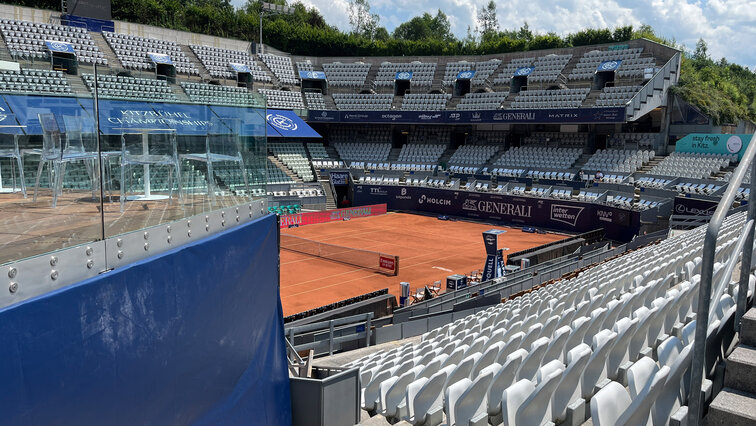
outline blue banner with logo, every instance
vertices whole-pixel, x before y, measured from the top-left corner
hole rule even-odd
[[[528,76],[534,71],[534,67],[521,67],[516,70],[513,74],[514,77],[519,77]]]
[[[251,73],[251,71],[248,66],[249,65],[238,63],[229,63],[229,67],[234,71],[238,73]]]
[[[56,53],[60,53],[75,54],[74,48],[72,44],[67,42],[51,40],[45,40],[45,44],[50,51]]]
[[[624,107],[608,107],[602,108],[544,109],[522,109],[471,111],[452,110],[442,111],[407,111],[397,110],[375,111],[356,111],[308,110],[308,122],[339,123],[434,123],[443,124],[496,123],[506,124],[535,123],[621,123],[626,121],[626,111]]]
[[[675,150],[679,152],[715,154],[736,155],[740,161],[753,136],[749,134],[690,134],[677,141]]]
[[[299,75],[300,79],[307,80],[326,80],[326,75],[324,72],[320,71],[299,71]]]
[[[400,71],[395,74],[395,80],[411,80],[413,75],[413,71]]]
[[[298,116],[293,111],[287,110],[279,110],[267,109],[266,120],[269,126],[268,137],[275,137],[276,135],[270,132],[271,128],[282,137],[313,138],[320,138],[321,136]]]
[[[272,134],[270,127],[266,122],[264,118],[265,108],[243,108],[227,106],[216,106],[214,105],[209,107],[218,117],[230,119],[240,119],[241,123],[241,127],[240,132],[241,136],[254,136],[256,137],[265,136],[267,131],[269,136],[278,136],[278,133],[272,130]]]
[[[456,79],[459,80],[469,80],[473,78],[476,73],[476,71],[472,70],[468,70],[464,71],[460,71],[457,75]]]
[[[608,61],[605,61],[600,63],[598,66],[596,71],[601,72],[616,71],[620,66],[622,62],[621,60],[612,60]]]
[[[152,62],[156,64],[160,64],[173,65],[173,63],[170,56],[167,54],[153,52],[149,52],[147,53],[148,57],[152,60]]]
[[[30,96],[20,95],[3,95],[9,109],[14,114],[20,125],[26,126],[24,130],[26,134],[37,135],[42,135],[42,129],[37,115],[41,114],[53,113],[61,123],[63,115],[78,116],[87,116],[87,122],[94,122],[92,112],[92,101],[88,98],[88,105],[79,102],[78,98],[67,97]],[[82,101],[87,101],[87,99],[82,99]]]
[[[208,133],[210,123],[213,117],[212,111],[205,105],[169,103],[152,103],[103,99],[99,101],[100,131],[107,135],[118,135],[130,130],[161,129],[174,129],[178,135],[204,135]]]
[[[426,212],[436,214],[470,218],[479,220],[494,221],[524,226],[534,226],[573,232],[585,232],[601,228],[605,228],[607,237],[619,241],[630,241],[637,233],[640,226],[640,212],[590,203],[546,199],[533,197],[520,197],[510,195],[418,187],[392,186],[355,184],[353,193],[355,206],[386,203],[388,208],[394,210]]]

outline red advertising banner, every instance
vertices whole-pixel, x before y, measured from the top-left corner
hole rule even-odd
[[[391,271],[394,275],[398,275],[398,257],[394,256],[387,256],[381,254],[379,257],[379,267],[386,270]]]
[[[387,204],[370,205],[314,212],[306,212],[297,214],[283,215],[280,218],[280,228],[287,228],[291,226],[299,226],[344,220],[346,218],[353,218],[366,217],[387,214]]]

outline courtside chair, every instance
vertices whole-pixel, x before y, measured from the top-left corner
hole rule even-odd
[[[23,197],[26,199],[27,195],[21,151],[19,150],[18,139],[20,135],[12,131],[13,128],[0,128],[0,158],[7,158],[11,159],[11,167],[12,191],[15,192],[16,188],[16,180],[15,169],[12,162],[15,158],[19,173],[19,184]]]
[[[82,121],[80,117],[64,117],[64,123],[68,123],[71,127],[70,132],[63,132],[54,114],[48,113],[37,115],[43,131],[43,146],[35,182],[35,188],[34,201],[36,201],[39,188],[39,182],[45,164],[52,168],[51,188],[52,192],[52,207],[56,208],[58,196],[62,194],[63,180],[65,172],[65,165],[70,162],[85,162],[92,185],[94,197],[99,184],[99,167],[95,167],[95,163],[99,158],[97,151],[91,144],[96,143],[94,138],[83,138],[83,132]]]

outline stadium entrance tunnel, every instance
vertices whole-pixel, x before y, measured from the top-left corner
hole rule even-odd
[[[410,86],[411,82],[410,80],[395,80],[394,88],[394,92],[395,96],[404,96],[406,92],[410,90]]]
[[[615,70],[609,71],[598,71],[594,74],[593,85],[595,90],[601,90],[605,87],[613,87],[615,80]]]
[[[528,77],[526,76],[513,76],[511,80],[510,87],[510,93],[520,93],[520,91],[527,90],[527,81]]]
[[[470,92],[471,88],[471,79],[456,79],[454,86],[454,96],[464,96]]]

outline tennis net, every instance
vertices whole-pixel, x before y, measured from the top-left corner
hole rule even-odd
[[[373,270],[388,275],[398,275],[399,257],[397,256],[368,250],[346,247],[317,241],[282,233],[280,237],[280,245],[282,249],[327,259],[338,262]]]

